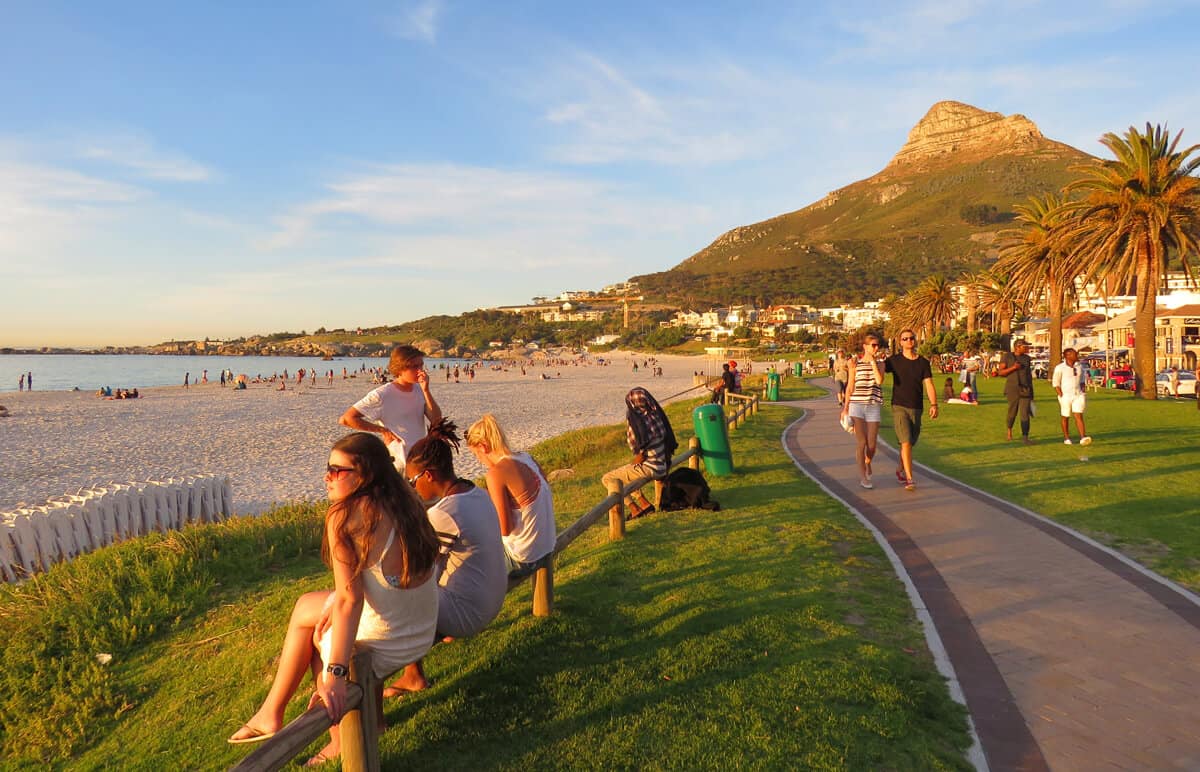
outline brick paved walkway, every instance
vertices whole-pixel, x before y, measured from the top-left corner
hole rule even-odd
[[[783,441],[799,467],[881,531],[907,571],[933,621],[961,686],[990,770],[1050,770],[1171,769],[1200,770],[1200,599],[1077,535],[1050,524],[1034,514],[919,467],[916,492],[906,492],[895,480],[896,453],[882,446],[875,462],[874,490],[861,489],[854,457],[854,438],[837,427],[837,401],[832,397],[784,404],[805,408],[806,415],[786,430]]]

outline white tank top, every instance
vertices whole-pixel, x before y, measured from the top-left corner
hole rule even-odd
[[[537,479],[539,487],[536,498],[527,505],[518,509],[518,521],[509,535],[502,537],[506,551],[514,560],[524,563],[537,561],[552,552],[556,543],[556,527],[552,494],[549,484],[540,473],[536,464],[527,453],[517,453],[510,457],[532,470]]]

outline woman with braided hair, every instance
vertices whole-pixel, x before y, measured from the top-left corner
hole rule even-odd
[[[430,427],[427,435],[410,448],[406,461],[406,476],[420,497],[429,504],[427,514],[440,542],[438,565],[438,608],[437,639],[468,637],[477,634],[495,618],[502,606],[507,584],[507,571],[497,514],[488,493],[455,473],[452,456],[459,450],[460,440],[453,422],[442,418]],[[402,675],[383,691],[385,698],[428,688],[428,683],[419,660],[406,667]]]

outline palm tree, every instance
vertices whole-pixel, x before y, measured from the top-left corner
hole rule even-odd
[[[994,320],[990,331],[997,332],[995,321],[999,321],[999,332],[1003,335],[1010,335],[1012,324],[1018,310],[1017,305],[1007,290],[1009,278],[992,270],[986,270],[974,275],[974,287],[981,312],[990,314]]]
[[[1000,260],[994,266],[995,271],[1008,277],[1007,293],[1019,304],[1026,305],[1037,302],[1044,294],[1050,319],[1049,362],[1056,363],[1062,358],[1062,324],[1066,303],[1075,299],[1075,278],[1080,272],[1078,259],[1063,242],[1064,200],[1059,195],[1051,193],[1043,197],[1031,196],[1027,204],[1015,204],[1016,219],[1022,226],[1001,232]]]
[[[1115,160],[1076,168],[1085,175],[1065,188],[1066,192],[1083,191],[1084,199],[1068,206],[1073,217],[1065,235],[1078,254],[1094,256],[1095,263],[1090,274],[1136,284],[1134,362],[1140,397],[1155,400],[1156,340],[1156,300],[1167,258],[1173,254],[1180,258],[1185,271],[1190,272],[1190,260],[1200,248],[1200,180],[1191,175],[1200,167],[1200,157],[1192,157],[1200,144],[1178,151],[1181,131],[1172,140],[1165,126],[1146,124],[1145,134],[1131,126],[1123,137],[1110,132],[1099,140],[1115,155]]]
[[[940,274],[936,274],[927,277],[913,290],[907,295],[909,308],[912,313],[927,329],[926,339],[934,332],[944,328],[951,328],[957,315],[958,305],[953,284]]]
[[[969,337],[975,333],[977,325],[977,317],[979,308],[978,275],[968,271],[960,274],[957,286],[961,289],[966,315],[966,331]]]

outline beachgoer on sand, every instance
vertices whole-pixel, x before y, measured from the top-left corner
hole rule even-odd
[[[482,631],[499,613],[505,596],[507,567],[497,513],[487,492],[454,473],[453,454],[458,450],[460,441],[453,423],[444,419],[430,427],[428,435],[409,449],[405,475],[423,501],[430,502],[428,516],[440,542],[438,565],[438,619],[435,640],[470,637]],[[425,689],[429,684],[419,660],[406,667],[402,675],[382,692],[385,698]]]
[[[373,390],[345,411],[339,420],[341,424],[355,430],[379,433],[391,451],[398,470],[404,470],[407,448],[426,435],[426,421],[432,424],[442,420],[441,409],[431,393],[429,376],[424,367],[424,353],[409,344],[392,348],[388,368],[392,381]]]
[[[664,479],[669,470],[671,457],[678,445],[673,429],[667,416],[655,398],[644,388],[636,387],[629,391],[626,397],[627,442],[634,455],[630,463],[606,473],[601,479],[606,491],[618,482],[623,486],[647,478],[658,480]],[[645,496],[643,487],[626,497],[628,519],[632,520],[655,511],[655,506]]]
[[[370,649],[375,676],[383,678],[425,655],[433,643],[439,608],[435,570],[439,542],[420,499],[394,467],[385,444],[375,435],[354,432],[335,443],[330,453],[324,480],[330,503],[326,516],[321,554],[333,571],[335,590],[305,593],[295,602],[273,683],[260,709],[227,740],[233,744],[255,743],[273,736],[282,727],[285,709],[307,671],[312,671],[316,689],[308,706],[323,704],[333,724],[330,742],[308,762],[313,765],[337,758],[340,753],[339,723],[345,713],[348,666],[355,648]],[[380,692],[366,699],[383,699]]]
[[[556,528],[552,491],[539,464],[527,452],[513,453],[506,436],[493,415],[487,414],[471,426],[467,434],[468,446],[486,470],[488,492],[496,511],[505,552],[509,578],[518,578],[532,574],[538,567],[538,562],[552,553],[556,542]]]

